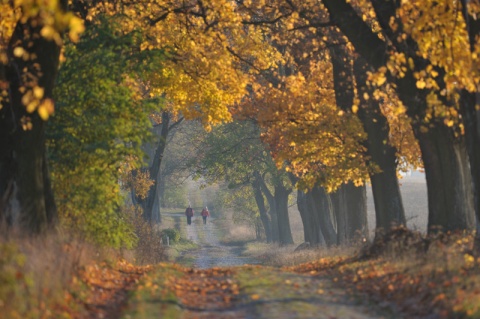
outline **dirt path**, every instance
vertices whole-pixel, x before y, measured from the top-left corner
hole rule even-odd
[[[186,225],[186,238],[192,241],[200,246],[200,248],[192,252],[187,252],[184,257],[188,257],[188,264],[197,269],[205,269],[213,267],[219,267],[238,266],[250,264],[258,264],[258,261],[249,257],[242,256],[243,247],[232,245],[225,245],[220,242],[221,231],[215,218],[209,218],[206,224],[203,224],[201,217],[194,217],[191,225]]]
[[[376,309],[360,305],[343,290],[336,287],[330,279],[287,272],[279,269],[259,266],[245,266],[202,269],[182,268],[178,266],[164,264],[146,277],[135,293],[123,318],[263,318],[274,319],[301,318],[340,319],[397,318],[391,315],[385,316],[379,315]]]
[[[401,318],[390,315],[386,316],[379,315],[378,309],[360,304],[345,291],[339,288],[330,278],[290,272],[281,269],[248,264],[252,264],[253,260],[240,256],[239,248],[222,245],[219,240],[220,230],[212,219],[205,226],[199,218],[186,228],[187,238],[200,245],[200,250],[191,253],[193,267],[184,267],[177,264],[160,264],[143,279],[130,300],[123,318],[265,318],[329,318],[363,319],[372,318]]]

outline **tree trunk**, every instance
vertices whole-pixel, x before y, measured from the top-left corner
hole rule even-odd
[[[317,239],[320,243],[324,240],[326,245],[329,247],[337,244],[337,235],[334,226],[335,223],[332,218],[334,214],[333,209],[333,205],[330,194],[327,193],[323,187],[314,186],[310,192],[306,194],[307,198],[307,202],[308,206],[312,209],[314,218],[313,220],[315,225],[319,225],[319,229],[316,229]]]
[[[260,188],[265,196],[269,205],[270,219],[270,225],[272,242],[277,243],[281,242],[280,241],[279,228],[275,197],[274,196],[270,191],[267,186],[263,178],[260,178],[256,180],[260,183]]]
[[[470,93],[463,89],[461,97],[461,112],[464,122],[467,147],[470,163],[470,167],[472,178],[474,195],[474,206],[476,218],[476,232],[474,246],[474,250],[477,255],[480,255],[480,146],[480,87],[477,87],[477,93]],[[469,37],[470,47],[470,51],[474,53],[478,35],[480,32],[480,19],[474,17],[468,14],[467,5],[468,0],[461,0],[462,6],[462,13],[465,20]]]
[[[472,182],[470,172],[468,165],[466,147],[463,139],[454,137],[449,128],[441,125],[438,125],[423,132],[417,127],[416,133],[420,143],[425,170],[427,185],[429,209],[428,226],[428,232],[473,229],[475,220],[473,203]]]
[[[354,60],[353,70],[349,63],[350,57],[343,46],[337,45],[330,49],[333,68],[335,93],[337,105],[346,112],[350,112],[354,100],[353,75],[355,75],[360,107],[357,114],[367,135],[367,139],[365,143],[366,152],[374,163],[381,169],[380,173],[370,174],[377,218],[376,233],[387,231],[394,225],[405,225],[405,217],[401,195],[396,174],[396,150],[388,144],[389,126],[380,109],[379,103],[372,98],[368,100],[364,100],[364,92],[373,98],[373,90],[367,86],[367,76],[368,66],[364,58],[358,57]],[[340,193],[333,195],[337,200],[336,207],[338,227],[337,232],[339,244],[351,239],[351,235],[344,227],[350,227],[346,219],[350,210],[341,203],[349,198],[340,189]],[[364,210],[360,207],[360,219],[366,218],[366,205]],[[361,198],[361,194],[358,194],[360,206],[366,204]],[[364,232],[364,236],[368,237],[368,233]]]
[[[278,225],[279,241],[280,245],[286,245],[293,244],[293,240],[291,232],[288,211],[288,197],[292,190],[287,188],[280,184],[275,186],[275,195],[274,193],[275,204],[278,220]]]
[[[347,241],[347,210],[348,210],[346,197],[346,193],[344,189],[344,184],[336,191],[330,194],[332,201],[333,207],[333,211],[335,216],[336,224],[336,244],[340,245],[341,244],[345,244]]]
[[[480,93],[475,94],[463,91],[461,101],[461,108],[462,116],[464,120],[466,140],[473,186],[473,194],[474,208],[476,219],[475,229],[476,229],[474,248],[476,254],[480,256],[480,146]]]
[[[363,58],[359,57],[355,59],[354,68],[354,72],[361,106],[357,114],[360,119],[367,134],[367,139],[365,143],[368,155],[373,163],[377,165],[380,170],[378,173],[370,173],[375,210],[376,220],[376,225],[375,234],[380,236],[389,231],[392,227],[405,225],[406,223],[404,208],[397,176],[396,149],[388,143],[389,125],[385,117],[380,110],[379,102],[372,98],[365,100],[365,93],[371,97],[373,96],[373,89],[368,86],[367,81],[367,74],[368,66]]]
[[[344,184],[335,192],[331,195],[337,222],[337,244],[343,244],[350,243],[354,240],[362,239],[362,240],[368,236],[367,210],[366,201],[366,186],[361,186],[357,187],[351,182]]]
[[[165,200],[166,180],[166,174],[163,174],[161,171],[160,173],[160,177],[158,181],[158,187],[157,185],[158,191],[158,197],[160,208],[166,208],[165,204]]]
[[[149,173],[150,177],[153,181],[153,184],[149,190],[146,198],[144,199],[137,197],[136,200],[143,208],[143,216],[145,220],[151,223],[155,223],[160,220],[160,209],[154,211],[154,207],[155,199],[157,196],[158,181],[161,163],[163,158],[163,154],[166,147],[166,143],[169,131],[170,115],[166,110],[162,114],[162,124],[161,131],[158,143],[154,155],[152,164],[149,169]]]
[[[396,79],[399,97],[407,107],[407,114],[412,118],[414,131],[419,141],[426,174],[429,205],[429,231],[441,230],[452,230],[471,229],[474,223],[472,177],[468,168],[468,160],[464,138],[456,138],[451,129],[445,126],[442,118],[430,124],[426,133],[426,124],[421,121],[425,115],[427,105],[426,98],[427,90],[417,90],[415,86],[416,80],[410,70],[403,79]],[[380,24],[397,49],[404,52],[407,58],[414,59],[415,71],[424,69],[430,62],[416,54],[418,47],[415,41],[410,36],[400,42],[398,35],[404,30],[400,28],[392,29],[390,25],[391,18],[395,16],[399,3],[373,0],[372,3]],[[436,69],[439,73],[437,79],[440,89],[444,88],[443,78],[445,73],[444,69]],[[440,100],[447,104],[452,103],[439,96]]]
[[[29,20],[24,23],[18,22],[10,42],[8,51],[11,61],[4,74],[9,85],[9,101],[5,103],[0,111],[0,154],[0,192],[0,213],[5,221],[13,221],[12,214],[18,213],[18,220],[20,225],[26,233],[34,234],[43,232],[55,225],[57,221],[57,210],[50,182],[46,153],[45,136],[45,123],[39,116],[37,112],[27,113],[26,109],[22,102],[22,95],[20,88],[32,89],[36,85],[44,89],[43,99],[52,98],[52,94],[59,63],[60,48],[54,41],[49,41],[39,36],[42,25],[31,26],[33,20]],[[14,56],[12,52],[15,47],[23,47],[31,57],[36,55],[36,59],[25,60]],[[19,207],[18,212],[11,211],[14,200],[18,200]],[[21,123],[26,120],[32,124],[31,129],[24,129]],[[37,84],[31,84],[32,79]],[[16,199],[12,197],[16,192]],[[27,80],[27,71],[29,75]]]
[[[303,191],[299,190],[297,192],[297,207],[299,211],[301,218],[303,226],[304,232],[304,242],[308,242],[312,245],[317,245],[315,234],[315,225],[312,218],[313,212],[309,208],[307,204],[306,194]]]
[[[346,195],[347,205],[347,240],[351,242],[359,240],[361,241],[367,239],[369,234],[368,230],[367,211],[366,185],[356,186],[351,182],[346,185],[345,189],[347,196]]]
[[[267,243],[272,243],[272,235],[271,224],[267,212],[265,205],[264,198],[261,189],[260,183],[257,178],[262,178],[258,172],[254,172],[254,181],[252,182],[252,186],[256,203],[259,210],[260,217],[265,233]]]

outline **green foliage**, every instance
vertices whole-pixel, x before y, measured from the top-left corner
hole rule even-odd
[[[181,236],[179,231],[176,229],[172,228],[169,228],[162,230],[162,237],[168,236],[170,242],[174,242],[174,243],[179,241]]]
[[[232,216],[234,223],[245,223],[255,225],[260,217],[258,209],[254,199],[254,195],[251,187],[246,186],[230,189],[224,189],[218,192],[215,206],[220,208],[221,211],[231,210],[234,214]]]
[[[140,147],[143,141],[149,138],[151,124],[148,116],[151,111],[152,104],[141,99],[136,84],[132,79],[148,75],[148,67],[141,68],[150,60],[143,56],[144,62],[138,63],[140,57],[135,55],[135,47],[139,41],[138,36],[134,33],[124,35],[115,31],[115,24],[103,18],[100,24],[94,25],[86,33],[82,41],[76,45],[69,44],[65,48],[66,61],[61,67],[55,94],[57,102],[57,111],[48,128],[49,154],[51,160],[53,185],[63,224],[77,230],[89,239],[101,244],[116,247],[131,247],[135,244],[136,238],[133,229],[120,209],[125,201],[120,189],[119,181],[121,169],[126,161],[131,166],[138,167],[144,155]]]
[[[164,197],[162,204],[162,206],[167,207],[184,207],[188,201],[187,199],[185,187],[173,185],[165,188]]]

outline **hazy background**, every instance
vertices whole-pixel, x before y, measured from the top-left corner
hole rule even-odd
[[[418,172],[412,172],[410,176],[405,176],[399,180],[408,228],[413,230],[417,230],[425,233],[427,228],[428,208],[426,183],[424,173]],[[303,242],[303,227],[297,207],[295,206],[290,207],[289,212],[293,238],[296,244]],[[367,185],[367,198],[368,220],[368,226],[372,237],[375,227],[375,212],[371,185]]]

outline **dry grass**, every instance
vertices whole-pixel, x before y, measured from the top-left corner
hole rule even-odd
[[[141,215],[141,211],[131,206],[124,208],[128,211],[130,218],[130,223],[134,226],[136,237],[137,235],[138,240],[136,248],[128,254],[134,256],[134,261],[129,258],[131,262],[140,265],[155,264],[167,259],[165,247],[162,242],[162,238],[161,229],[152,225],[145,221]]]
[[[290,266],[294,266],[323,258],[342,256],[350,256],[354,254],[360,248],[356,246],[343,246],[327,248],[313,248],[296,251],[295,250],[297,246],[293,245],[285,246],[280,246],[276,244],[272,244],[253,242],[246,245],[246,249],[245,254],[253,257],[261,261],[263,265],[279,267]]]
[[[212,221],[220,231],[221,235],[220,242],[226,245],[242,245],[248,242],[256,240],[255,228],[251,225],[246,222],[234,221],[233,212],[229,211],[226,211],[221,218],[216,219]]]
[[[42,236],[30,237],[20,236],[15,230],[3,231],[0,237],[0,318],[56,318],[63,317],[68,318],[81,316],[86,310],[83,306],[87,293],[82,291],[83,284],[79,284],[79,274],[92,267],[99,267],[98,265],[114,265],[119,260],[126,260],[138,264],[155,263],[165,260],[164,248],[160,240],[160,232],[155,229],[141,219],[132,216],[132,220],[138,240],[138,246],[133,250],[118,250],[96,246],[62,229]]]
[[[101,251],[93,246],[75,238],[59,233],[31,238],[22,237],[10,230],[7,237],[5,232],[0,241],[0,312],[7,318],[49,318],[57,316],[56,306],[64,303],[65,294],[68,290],[76,273],[88,264],[96,261],[101,255],[102,258],[113,257],[112,251],[106,250]]]

